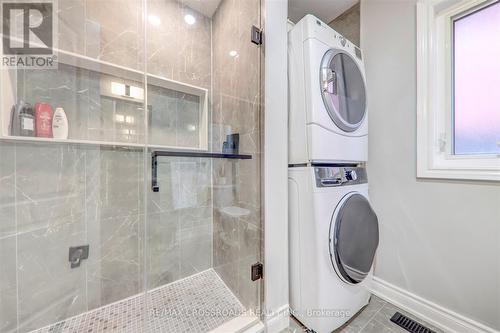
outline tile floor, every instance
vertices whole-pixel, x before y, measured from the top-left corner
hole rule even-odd
[[[389,303],[375,296],[372,296],[369,305],[354,318],[345,326],[341,329],[334,332],[337,333],[409,333],[390,321],[390,319],[396,311],[397,311],[415,320],[438,333],[443,333],[443,331],[432,326]],[[289,328],[281,333],[294,333],[305,332],[305,329],[299,323],[292,319],[291,318]]]
[[[143,294],[138,295],[82,314],[52,325],[32,332],[33,333],[88,333],[111,332],[116,333],[165,332],[188,333],[207,332],[240,315],[246,310],[213,269],[205,271],[161,287],[148,292],[148,311],[144,311],[145,303]],[[145,312],[148,317],[146,328],[143,327]]]

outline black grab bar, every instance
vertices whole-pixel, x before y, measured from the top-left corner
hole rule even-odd
[[[196,152],[192,151],[152,151],[152,192],[159,192],[159,187],[157,177],[157,172],[158,164],[157,157],[183,157],[214,158],[237,159],[241,159],[243,160],[248,159],[252,159],[252,155],[233,154],[225,153]]]

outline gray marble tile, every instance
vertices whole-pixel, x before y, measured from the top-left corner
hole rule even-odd
[[[261,262],[260,253],[261,229],[255,224],[249,223],[240,218],[238,222],[239,242],[238,278],[238,292],[239,298],[246,308],[250,308],[254,309],[258,307],[259,295],[259,281],[252,281],[250,277],[250,267],[257,262]]]
[[[58,2],[58,13],[57,17],[58,21],[58,48],[67,51],[79,54],[85,54],[85,38],[81,38],[85,36],[85,0],[65,0]]]
[[[143,29],[142,1],[138,0],[123,1],[119,0],[85,0],[86,12],[86,16],[87,20],[93,22],[99,26],[99,34],[98,39],[100,43],[100,52],[98,58],[104,61],[139,70],[143,70],[144,58],[142,49],[143,47],[144,34]],[[120,10],[120,15],[109,15],[117,10],[118,7]]]
[[[0,332],[11,332],[16,329],[17,323],[17,293],[16,270],[16,236],[11,236],[0,239]]]
[[[373,319],[373,318],[382,308],[386,303],[386,302],[375,296],[372,296],[368,305],[359,313],[354,317],[348,325],[350,331],[358,332],[365,327],[368,322]]]
[[[208,18],[177,1],[171,0],[148,0],[148,10],[159,18],[162,24],[156,25],[148,24],[147,39],[147,51],[148,71],[153,74],[162,76],[182,82],[210,89],[211,79],[211,20]],[[188,27],[183,19],[186,14],[194,15],[196,23]]]
[[[261,241],[260,194],[260,161],[256,155],[260,150],[260,110],[258,106],[260,89],[259,76],[259,48],[245,42],[245,33],[246,27],[259,24],[259,6],[257,1],[245,1],[223,0],[213,18],[213,98],[212,119],[213,127],[211,144],[214,151],[220,151],[226,135],[232,133],[240,133],[240,152],[254,154],[252,161],[218,161],[213,164],[214,204],[214,264],[220,275],[247,308],[257,306],[259,284],[251,281],[249,277],[250,266],[259,259]],[[226,215],[224,208],[233,206],[248,212],[245,216],[233,217]],[[231,56],[228,51],[236,51],[236,55]]]
[[[86,244],[83,222],[77,223],[62,223],[33,231],[24,232],[18,235],[18,267],[19,327],[22,332],[32,330],[80,313],[87,309],[86,290],[86,262],[76,269],[71,269],[68,260],[69,247],[82,245]]]
[[[93,21],[86,18],[85,23],[85,47],[84,54],[89,57],[97,59],[101,53],[101,45],[100,41],[101,27],[99,23]]]
[[[407,333],[407,331],[403,329],[389,321],[385,320],[384,320],[378,316],[376,316],[366,324],[360,332],[367,333],[379,333],[383,332],[392,333]]]
[[[177,108],[178,111],[176,115],[177,131],[176,146],[185,147],[199,147],[201,143],[200,140],[200,128],[201,124],[200,113],[200,106],[201,102],[200,97],[188,94],[178,93]]]
[[[214,265],[217,266],[227,263],[231,263],[233,264],[237,262],[239,254],[239,236],[238,219],[233,217],[228,216],[217,209],[214,209]]]
[[[179,279],[181,275],[180,258],[180,248],[178,211],[173,210],[168,212],[148,215],[148,245],[147,269],[148,271],[148,289],[152,289]]]
[[[94,202],[87,200],[87,204],[95,215],[97,215],[102,219],[106,219],[116,217],[125,217],[142,213],[140,203],[144,188],[143,157],[142,152],[136,152],[120,150],[96,150],[88,152],[86,161],[87,169],[87,183],[88,195]]]
[[[225,95],[237,97],[243,100],[250,101],[254,101],[259,93],[259,57],[260,49],[251,43],[247,43],[247,27],[254,25],[259,26],[259,13],[260,7],[258,1],[253,0],[249,1],[227,0],[221,2],[218,9],[213,18],[213,45],[214,67],[214,96],[220,93]],[[229,54],[228,50],[237,50],[238,56],[234,57]]]
[[[15,145],[1,142],[0,145],[0,157],[1,155],[0,164],[0,239],[15,234],[16,230],[15,213]]]
[[[158,161],[158,171],[157,178],[160,188],[159,192],[148,194],[148,212],[152,213],[165,212],[178,209],[183,209],[205,207],[210,206],[212,201],[210,169],[211,171],[211,161],[206,159],[180,158],[161,157]]]
[[[180,251],[181,257],[180,264],[182,277],[188,276],[212,267],[212,232],[212,207],[200,207],[196,208],[187,209],[179,211],[179,221],[180,231],[179,235],[180,241]]]
[[[49,233],[53,230],[56,232],[65,225],[69,225],[70,229],[74,227],[83,231],[85,199],[85,153],[74,145],[17,144],[16,151],[17,221],[19,234],[36,230]]]
[[[152,144],[160,145],[175,146],[176,142],[177,122],[176,115],[178,111],[177,106],[178,93],[172,90],[167,89],[154,86],[150,86],[148,89],[148,104],[150,105],[149,126],[149,139]]]
[[[163,88],[152,86],[148,86],[148,103],[150,106],[150,140],[151,144],[195,148],[200,148],[200,128],[201,124],[200,115],[200,106],[201,100],[198,96],[182,93]]]
[[[100,296],[100,299],[89,300],[92,307],[105,305],[136,294],[140,292],[140,280],[144,277],[140,269],[142,260],[140,248],[141,245],[138,233],[139,225],[145,221],[142,215],[130,215],[124,216],[107,218],[100,221],[100,239],[96,240],[90,238],[91,250],[97,250],[101,257],[93,257],[88,259],[88,275],[90,295],[96,296]],[[99,288],[99,292],[94,292],[91,288]]]

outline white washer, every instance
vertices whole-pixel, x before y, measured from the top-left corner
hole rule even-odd
[[[327,25],[312,15],[307,15],[289,31],[288,52],[289,112],[289,164],[340,162],[367,162],[368,121],[367,117],[365,76],[361,50]]]
[[[328,333],[340,327],[368,303],[370,295],[369,286],[372,275],[372,266],[379,239],[378,220],[368,201],[368,186],[365,168],[356,167],[317,167],[289,167],[290,275],[290,305],[293,315],[307,327],[319,333]]]

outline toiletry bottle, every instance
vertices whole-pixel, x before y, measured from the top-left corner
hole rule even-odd
[[[65,112],[63,108],[62,107],[58,107],[55,111],[53,116],[52,125],[52,130],[53,138],[56,139],[67,139],[69,130],[68,125],[68,120]]]
[[[52,109],[50,105],[46,103],[35,103],[35,125],[36,133],[35,133],[37,137],[52,138],[52,124],[53,114]]]
[[[21,108],[19,114],[18,119],[19,117],[19,135],[22,136],[34,136],[35,132],[34,116],[34,112],[33,108],[30,104],[26,103],[24,103]]]

